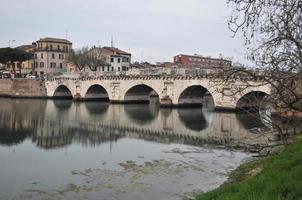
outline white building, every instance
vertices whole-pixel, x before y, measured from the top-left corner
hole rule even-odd
[[[66,39],[52,38],[46,37],[48,38],[43,38],[34,43],[34,70],[37,74],[38,75],[48,74],[52,74],[60,72],[66,72],[66,58],[69,52],[72,48],[72,43]]]
[[[128,71],[130,68],[131,58],[131,54],[114,47],[104,47],[100,48],[96,47],[91,50],[91,53],[93,53],[97,54],[100,58],[100,59],[104,59],[104,60],[106,64],[103,66],[99,66],[97,69],[97,71]]]

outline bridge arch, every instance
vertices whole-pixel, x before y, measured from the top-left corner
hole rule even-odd
[[[239,111],[254,111],[258,112],[260,109],[265,107],[269,102],[270,95],[265,91],[258,90],[254,90],[252,91],[248,91],[246,92],[237,100],[236,105],[236,110]]]
[[[181,91],[180,92],[177,98],[177,105],[181,107],[193,107],[191,106],[197,107],[201,107],[203,106],[213,108],[215,107],[215,102],[214,97],[210,91],[205,87],[199,84],[193,84],[195,85],[190,85],[185,88]]]
[[[137,84],[127,89],[124,95],[124,103],[146,103],[157,102],[159,97],[159,95],[157,91],[150,86],[146,84]]]
[[[70,89],[65,85],[59,85],[55,90],[53,96],[53,98],[58,99],[73,99],[73,95]]]
[[[104,87],[99,84],[94,84],[90,86],[88,86],[90,87],[86,90],[84,98],[85,100],[96,101],[109,101],[109,95],[107,91]]]

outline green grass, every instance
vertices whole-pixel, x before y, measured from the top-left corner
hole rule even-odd
[[[283,151],[278,154],[259,160],[248,163],[241,166],[230,175],[231,183],[224,184],[219,188],[210,192],[203,194],[196,198],[196,200],[286,200],[302,200],[302,138],[298,138],[296,143],[288,145]]]

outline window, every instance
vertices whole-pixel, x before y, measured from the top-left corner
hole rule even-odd
[[[43,59],[43,53],[41,53],[41,59]]]
[[[115,62],[114,61],[114,58],[111,58],[111,63]]]
[[[51,62],[50,64],[50,68],[55,68],[56,67],[56,63]]]
[[[123,57],[122,60],[122,62],[129,62],[129,58],[125,57]]]
[[[57,50],[60,50],[60,46],[58,44],[57,46]]]
[[[127,67],[126,66],[122,66],[122,71],[127,71]]]
[[[64,68],[63,67],[63,64],[61,62],[60,64],[60,69]]]
[[[40,62],[40,68],[44,68],[44,62]]]
[[[62,53],[61,58],[64,59],[64,54],[63,55]]]
[[[104,65],[102,68],[102,71],[104,71]]]
[[[118,58],[118,62],[119,64],[121,60],[119,59],[121,58]]]
[[[114,69],[115,68],[111,67],[111,71],[114,71]]]
[[[108,71],[110,71],[110,67],[108,65],[107,70]]]
[[[37,54],[34,54],[34,58],[37,59]]]
[[[55,54],[53,52],[52,57],[52,59],[55,59]]]
[[[54,45],[50,44],[50,50],[53,50],[53,46]]]
[[[120,71],[120,67],[118,67],[118,71]]]

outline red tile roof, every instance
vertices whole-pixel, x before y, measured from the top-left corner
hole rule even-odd
[[[120,55],[132,55],[129,53],[114,47],[103,47],[103,48],[112,52],[115,54]]]

